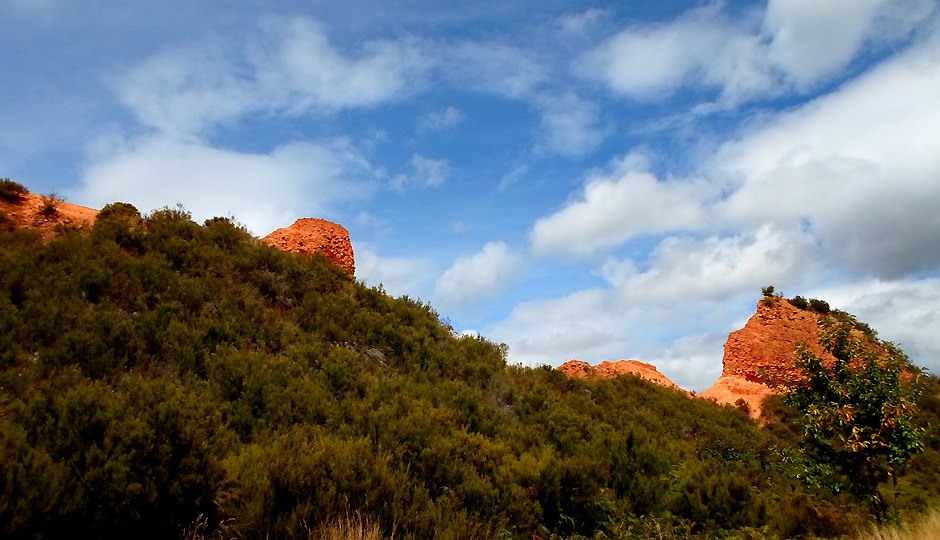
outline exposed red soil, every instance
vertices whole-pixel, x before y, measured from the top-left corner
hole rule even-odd
[[[340,225],[326,220],[315,218],[301,218],[288,227],[277,229],[262,239],[265,243],[289,252],[307,254],[322,254],[330,261],[343,269],[351,276],[355,276],[355,258],[348,231]]]
[[[604,361],[596,366],[592,366],[586,362],[578,360],[572,360],[561,365],[557,369],[570,377],[591,378],[612,378],[623,375],[637,375],[644,379],[666,387],[685,392],[667,377],[658,371],[656,367],[650,364],[634,360],[621,360],[616,362]]]
[[[6,216],[0,226],[11,228],[37,229],[46,238],[54,236],[56,227],[61,226],[72,227],[81,229],[90,227],[94,224],[98,211],[94,209],[70,203],[56,198],[29,193],[25,193],[17,201],[11,201],[0,198],[0,211]]]

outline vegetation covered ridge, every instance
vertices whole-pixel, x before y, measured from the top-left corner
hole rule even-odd
[[[506,365],[505,348],[478,337],[456,336],[427,303],[366,287],[320,257],[300,257],[267,246],[229,219],[215,218],[198,225],[185,210],[165,208],[143,216],[131,205],[116,203],[103,208],[90,230],[64,230],[47,242],[33,230],[0,230],[0,530],[6,538],[64,537],[79,529],[92,537],[325,538],[345,516],[354,516],[384,538],[780,538],[849,535],[868,514],[868,507],[853,496],[804,482],[794,411],[778,401],[763,410],[779,419],[763,429],[744,414],[631,377],[574,380],[552,369]],[[900,480],[907,512],[922,511],[940,499],[937,379],[931,377],[929,389],[920,395],[917,422],[928,429],[924,452],[910,459]]]

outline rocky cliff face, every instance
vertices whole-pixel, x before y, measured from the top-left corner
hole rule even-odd
[[[805,342],[814,354],[824,359],[831,358],[817,342],[819,313],[798,308],[779,296],[759,301],[756,312],[743,328],[731,333],[724,347],[723,372],[713,386],[698,395],[704,398],[713,399],[720,403],[734,404],[741,398],[747,403],[754,417],[760,416],[760,400],[774,392],[766,383],[784,379],[793,374],[794,350],[799,343]]]
[[[291,226],[274,231],[262,239],[266,243],[288,252],[310,254],[322,254],[329,260],[346,271],[351,276],[355,276],[355,259],[348,231],[342,226],[323,219],[313,218],[303,218],[297,220]]]
[[[622,360],[615,362],[605,361],[593,367],[587,362],[576,360],[571,360],[556,368],[571,377],[589,378],[593,377],[604,378],[612,378],[622,375],[637,375],[644,379],[675,390],[684,391],[664,375],[659,372],[655,366],[635,360]]]

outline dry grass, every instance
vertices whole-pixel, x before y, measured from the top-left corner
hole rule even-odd
[[[320,527],[311,537],[313,540],[381,540],[384,538],[381,527],[375,522],[365,518],[360,515],[354,515],[336,519]]]
[[[940,509],[935,509],[925,516],[908,524],[898,526],[882,527],[859,534],[858,540],[933,540],[940,539]]]

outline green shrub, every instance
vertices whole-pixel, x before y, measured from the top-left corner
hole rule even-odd
[[[22,185],[7,178],[0,178],[0,199],[12,203],[16,203],[22,200],[29,191]]]
[[[810,306],[809,302],[804,297],[800,296],[796,296],[787,300],[792,305],[802,310],[807,310]]]
[[[58,215],[58,207],[63,201],[55,192],[47,195],[42,195],[42,205],[40,209],[40,214],[47,217],[53,217]]]
[[[830,306],[826,301],[814,298],[809,300],[809,310],[822,314],[828,314],[830,311]]]

